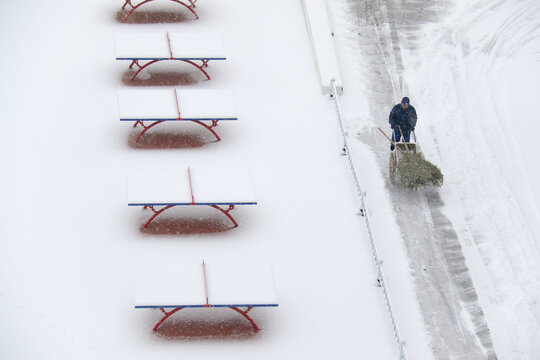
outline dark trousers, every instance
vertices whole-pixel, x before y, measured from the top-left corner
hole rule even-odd
[[[392,136],[392,141],[396,143],[398,143],[401,139],[401,133],[398,128],[397,130],[394,130]],[[404,142],[410,142],[410,130],[407,129],[407,130],[402,129],[403,134],[403,138]]]

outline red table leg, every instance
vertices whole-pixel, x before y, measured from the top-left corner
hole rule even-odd
[[[134,64],[135,65],[139,68],[138,69],[134,75],[132,76],[130,80],[134,80],[139,73],[145,68],[154,63],[165,60],[166,59],[155,59],[157,60],[152,60],[145,64],[141,66],[139,63],[139,60],[132,60],[132,62],[129,67],[131,70]],[[180,59],[168,59],[171,60],[179,60],[190,64],[194,66],[198,69],[206,76],[207,80],[210,80],[211,78],[208,73],[203,69],[208,66],[208,64],[209,60],[201,60],[203,65],[199,65],[194,62],[195,61]]]
[[[212,128],[216,126],[218,121],[214,120],[212,121],[212,125],[208,125],[198,120],[193,120],[193,122],[198,124],[204,127],[208,130],[216,137],[217,141],[219,141],[221,140],[219,136]]]
[[[153,206],[149,205],[145,206],[144,205],[143,209],[150,208],[154,213],[154,215],[147,221],[143,227],[146,228],[147,228],[150,223],[160,214],[166,210],[175,206],[176,205],[168,205],[163,208],[159,210],[155,210]]]
[[[248,307],[245,312],[236,307],[229,307],[233,310],[239,313],[245,317],[251,324],[254,327],[255,331],[259,331],[260,330],[256,323],[249,317],[248,312],[254,307]]]
[[[136,122],[133,127],[136,127],[139,123],[143,128],[143,129],[136,138],[135,141],[136,142],[140,141],[139,140],[145,133],[147,131],[154,126],[159,124],[160,123],[164,122],[162,121],[156,121],[151,124],[147,126],[145,126],[142,120]]]
[[[165,121],[162,120],[153,122],[152,124],[148,125],[144,125],[143,119],[138,121],[137,120],[133,126],[134,127],[138,126],[136,125],[140,125],[144,128],[143,129],[138,135],[135,140],[135,142],[138,142],[143,135],[151,128]],[[212,125],[208,125],[202,122],[197,120],[193,120],[192,122],[196,123],[204,127],[208,130],[216,137],[217,141],[221,140],[219,136],[212,128],[216,126],[217,126],[217,121],[212,121]],[[184,119],[179,119],[177,120],[181,121]]]
[[[207,80],[209,80],[211,79],[209,75],[204,69],[204,68],[208,67],[208,64],[209,60],[201,60],[202,64],[200,65],[199,65],[194,62],[190,60],[187,60],[177,59],[183,61],[192,65],[199,69],[207,78]]]
[[[133,12],[142,5],[154,1],[152,0],[146,0],[134,6],[131,2],[131,0],[126,0],[123,6],[122,5],[122,9],[125,9],[128,4],[131,8],[131,9],[124,17],[124,21],[126,21]],[[196,0],[195,1],[191,0],[188,0],[190,4],[189,5],[179,0],[169,0],[171,1],[179,4],[185,7],[194,15],[196,19],[199,19],[199,17],[195,11],[194,12],[195,4]]]
[[[183,309],[183,307],[179,307],[174,309],[169,312],[165,311],[164,308],[160,308],[160,310],[166,315],[154,326],[153,330],[155,332],[166,319],[178,311],[182,309]]]
[[[228,209],[226,210],[223,209],[216,205],[208,205],[220,211],[224,214],[233,222],[234,226],[234,227],[238,227],[238,223],[235,220],[230,214],[229,212],[233,209],[234,209],[235,205],[229,205]]]
[[[147,221],[143,227],[143,228],[147,228],[152,221],[160,214],[166,210],[175,206],[176,205],[168,205],[159,210],[157,210],[151,205],[147,205],[143,207],[143,209],[150,208],[153,212],[154,213],[151,218]],[[235,205],[229,205],[228,209],[226,210],[216,205],[208,205],[218,210],[227,216],[233,223],[235,228],[238,227],[238,223],[235,220],[230,214],[229,212],[233,209],[234,209]],[[199,205],[197,204],[190,204],[193,205]]]
[[[132,82],[138,74],[145,68],[152,64],[163,60],[153,60],[141,66],[138,61],[139,60],[133,60],[130,66],[128,67],[131,69],[133,65],[137,65],[139,68],[131,78]]]
[[[254,321],[248,314],[249,311],[253,309],[253,307],[249,307],[244,311],[243,311],[236,307],[229,307],[229,308],[237,312],[243,316],[250,322],[253,327],[255,331],[259,331],[260,329]],[[182,309],[183,309],[183,307],[179,307],[172,310],[168,312],[163,308],[160,308],[164,315],[156,324],[153,329],[154,333],[159,328],[164,321],[178,311]],[[212,305],[207,305],[209,306],[204,306],[207,307],[212,307]]]
[[[133,9],[133,5],[131,4],[131,0],[126,0],[123,6],[122,5],[122,10],[124,10],[127,5],[131,6]]]
[[[132,69],[133,65],[137,65],[140,69],[141,66],[138,64],[138,60],[132,60],[132,62],[129,66],[129,69]]]

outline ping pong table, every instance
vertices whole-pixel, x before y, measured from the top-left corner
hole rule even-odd
[[[210,81],[210,76],[205,69],[211,60],[226,60],[223,42],[220,36],[213,34],[208,34],[170,33],[120,33],[116,34],[116,60],[130,60],[129,69],[137,68],[130,80],[134,80],[139,73],[150,65],[162,61],[181,61],[192,65],[199,69]],[[195,62],[200,60],[200,64]]]
[[[135,309],[160,309],[164,316],[154,325],[153,331],[157,331],[165,320],[180,310],[188,308],[210,308],[227,307],[240,314],[250,322],[256,332],[261,329],[248,314],[251,310],[257,307],[278,307],[272,268],[269,264],[252,263],[220,263],[214,262],[198,264],[194,262],[186,262],[170,264],[141,264],[135,268],[134,284],[135,302]]]
[[[128,6],[131,8],[124,17],[124,21],[128,19],[131,14],[138,8],[143,5],[150,2],[155,0],[144,0],[138,3],[134,4],[136,2],[133,0],[125,0],[124,4],[121,9],[125,11]],[[179,0],[169,0],[183,6],[189,10],[195,17],[197,20],[199,17],[194,9],[196,5],[197,0],[189,0],[185,1]]]
[[[118,94],[119,113],[121,121],[130,121],[134,122],[133,128],[139,125],[143,128],[136,138],[135,143],[152,127],[166,121],[190,121],[204,127],[214,135],[218,142],[222,140],[213,128],[222,120],[239,120],[231,91],[224,90],[186,90],[174,88],[163,90],[121,90]],[[149,120],[150,124],[145,126],[144,122]],[[202,121],[211,121],[208,125]]]
[[[238,205],[257,205],[251,175],[248,169],[220,168],[197,168],[193,171],[189,166],[181,170],[167,170],[160,173],[150,172],[131,173],[127,175],[128,206],[141,206],[145,209],[149,209],[154,213],[142,227],[147,228],[152,221],[163,212],[175,206],[209,206],[219,211],[228,217],[236,228],[238,224],[230,213]]]

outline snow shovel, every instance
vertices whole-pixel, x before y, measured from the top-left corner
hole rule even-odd
[[[417,190],[420,187],[432,186],[439,187],[443,185],[443,175],[437,166],[424,159],[422,153],[416,153],[416,143],[394,143],[379,127],[379,129],[388,140],[392,142],[398,151],[391,153],[389,166],[390,174],[390,180],[394,183],[397,172],[397,177],[401,186]],[[399,129],[403,137],[401,128]]]

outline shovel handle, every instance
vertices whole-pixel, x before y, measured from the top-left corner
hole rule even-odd
[[[405,145],[406,151],[409,152],[409,149],[406,141],[405,141],[403,133],[401,128],[398,124],[398,128],[400,132],[402,138]]]
[[[390,137],[379,127],[378,126],[378,130],[395,146],[396,150],[397,149],[400,151],[402,151]]]

